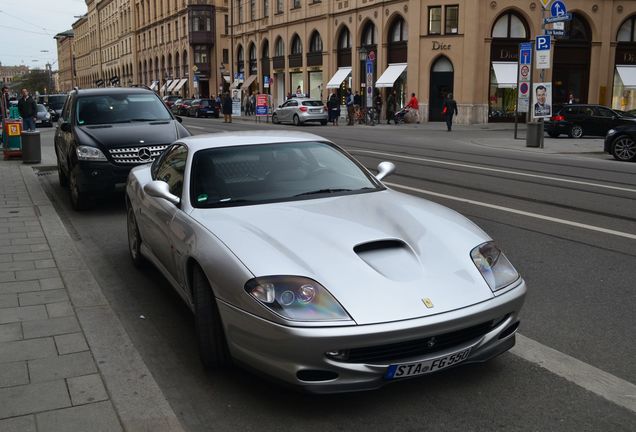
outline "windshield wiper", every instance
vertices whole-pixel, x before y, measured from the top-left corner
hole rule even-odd
[[[304,196],[308,195],[332,193],[343,192],[347,192],[352,191],[352,189],[340,188],[324,188],[326,189],[322,189],[301,193],[293,196],[295,197]]]
[[[134,122],[140,122],[151,121],[155,121],[159,119],[138,118],[134,118],[127,121]]]

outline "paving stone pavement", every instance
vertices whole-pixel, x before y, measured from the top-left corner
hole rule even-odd
[[[40,186],[31,167],[22,165],[20,161],[0,161],[0,431],[40,432],[45,431],[182,431],[181,426],[172,410],[101,293],[99,286],[72,246],[72,241]],[[129,370],[130,377],[114,371]],[[125,362],[128,368],[118,368],[118,362]],[[130,386],[140,391],[131,393]],[[134,378],[137,374],[145,379]]]

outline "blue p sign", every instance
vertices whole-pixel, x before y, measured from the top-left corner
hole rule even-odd
[[[550,50],[551,44],[551,40],[549,35],[544,35],[546,36],[537,36],[536,39],[536,50],[539,51]]]

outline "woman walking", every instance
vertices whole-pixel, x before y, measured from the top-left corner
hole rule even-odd
[[[232,123],[232,100],[229,94],[230,93],[225,93],[223,98],[222,105],[222,110],[224,117],[224,123]]]

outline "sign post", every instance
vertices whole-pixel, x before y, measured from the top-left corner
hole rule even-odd
[[[517,101],[515,113],[515,119],[514,138],[517,139],[518,129],[518,113],[528,113],[529,109],[529,99],[532,75],[532,56],[533,46],[532,42],[526,42],[519,45],[518,67],[517,86]]]

